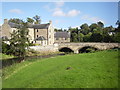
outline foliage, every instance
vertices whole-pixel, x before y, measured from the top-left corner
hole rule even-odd
[[[102,28],[104,27],[104,24],[100,21],[96,23],[98,24],[98,26]]]
[[[9,67],[3,68],[3,84],[3,88],[118,88],[118,78],[119,80],[118,73],[118,64],[118,52],[116,51],[99,51],[101,52],[92,53],[76,54],[72,55],[68,55],[55,57],[44,59],[33,59],[22,62],[18,64],[15,64]],[[66,69],[67,67],[71,67],[71,69],[67,70]],[[11,82],[12,80],[12,84]]]
[[[10,24],[10,22],[18,24],[22,24],[23,22],[21,19],[17,18],[13,18],[12,20],[12,17],[9,21]]]
[[[90,41],[93,42],[101,42],[102,40],[102,35],[99,33],[93,33],[90,38]]]
[[[120,32],[117,32],[114,37],[115,42],[119,42],[120,44]]]
[[[96,23],[91,23],[93,24],[89,25],[85,23],[80,26],[80,29],[76,28],[73,28],[69,27],[68,31],[70,31],[71,35],[71,42],[119,42],[119,36],[118,32],[120,32],[120,29],[118,28],[113,28],[112,26],[106,27],[104,27],[104,23],[103,23],[100,21]],[[119,22],[118,20],[116,24],[118,25],[119,28]]]
[[[95,52],[95,49],[93,48],[88,48],[87,47],[86,52],[92,53]]]
[[[11,45],[5,44],[7,43],[2,42],[2,53],[7,54],[9,54],[10,46]]]
[[[11,47],[10,51],[13,55],[21,57],[25,57],[26,51],[26,49],[29,44],[28,33],[27,24],[28,23],[24,22],[19,25],[21,26],[17,28],[18,30],[17,31],[13,31],[13,33],[11,33],[10,46]]]
[[[89,24],[84,23],[86,24],[83,24],[79,27],[82,29],[79,31],[85,35],[89,33],[90,29],[88,25]]]
[[[77,34],[75,33],[71,33],[71,41],[73,42],[77,42],[78,41],[77,38]]]
[[[83,42],[83,40],[84,34],[80,33],[78,35],[78,40],[79,42]]]
[[[36,15],[32,18],[35,20],[35,24],[40,24],[41,22],[40,16]]]
[[[34,22],[34,20],[33,19],[28,17],[27,20],[27,22],[33,24]]]
[[[120,21],[118,20],[117,19],[116,26],[117,24],[119,29],[120,27]]]

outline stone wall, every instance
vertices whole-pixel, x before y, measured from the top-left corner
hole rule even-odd
[[[30,42],[34,41],[34,29],[32,28],[28,28],[29,30],[29,38]]]
[[[55,43],[63,43],[70,42],[70,38],[65,38],[67,39],[63,38],[57,38],[59,39],[55,38]]]
[[[47,40],[47,29],[35,29],[35,38],[42,36],[46,38]]]
[[[50,20],[50,25],[48,29],[48,45],[53,45],[54,43],[54,29],[52,25],[52,22]]]
[[[29,48],[39,52],[44,52],[49,53],[50,52],[54,52],[58,51],[58,47],[54,45],[50,45],[48,46],[30,46]]]

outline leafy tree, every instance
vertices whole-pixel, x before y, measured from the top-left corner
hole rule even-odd
[[[81,30],[80,31],[85,35],[89,33],[90,29],[88,25],[89,24],[84,23],[86,24],[83,24],[80,26]]]
[[[114,41],[118,43],[120,43],[120,32],[117,32],[114,37]]]
[[[91,32],[95,29],[99,28],[97,27],[99,26],[95,23],[91,24],[89,27]]]
[[[54,31],[57,32],[59,30],[55,28]]]
[[[120,27],[120,21],[118,20],[117,19],[116,26],[117,24],[119,29]]]
[[[10,47],[11,46],[7,44],[2,41],[2,53],[7,54],[9,54]]]
[[[84,39],[83,37],[84,42],[90,42],[90,38],[92,34],[90,31],[87,35],[84,35]]]
[[[104,36],[103,39],[104,42],[112,42],[113,40],[111,36],[107,34],[107,35]]]
[[[102,28],[104,27],[104,24],[100,21],[96,23],[98,24],[98,26]]]
[[[10,22],[17,24],[22,24],[24,22],[22,20],[17,18],[12,18],[14,19],[11,19],[7,22],[11,23]]]
[[[29,44],[28,33],[27,24],[28,23],[24,22],[20,25],[21,26],[17,28],[18,30],[12,32],[14,33],[11,33],[10,45],[11,49],[10,52],[14,55],[21,57],[23,57],[24,58],[26,54],[26,48],[27,48]]]
[[[32,18],[35,19],[35,24],[40,24],[41,22],[40,16],[37,15]]]
[[[27,22],[33,24],[34,22],[34,20],[33,19],[28,17],[27,20]]]
[[[73,42],[77,42],[78,41],[77,38],[77,34],[75,33],[71,33],[71,41]]]
[[[93,42],[101,42],[103,38],[102,39],[102,35],[99,33],[92,33],[91,38],[90,36],[90,41]]]
[[[113,42],[113,35],[111,35],[109,34],[113,32],[113,27],[111,26],[109,27],[105,27],[102,32],[103,40],[101,41],[106,42]]]
[[[78,40],[79,42],[83,42],[84,34],[80,33],[78,35]]]

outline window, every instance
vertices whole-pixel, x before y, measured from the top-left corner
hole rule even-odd
[[[38,35],[37,36],[38,38]]]
[[[27,40],[29,40],[28,37]]]
[[[64,39],[67,40],[67,38]]]
[[[38,33],[38,28],[37,31]]]

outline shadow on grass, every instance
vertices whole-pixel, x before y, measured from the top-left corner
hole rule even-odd
[[[0,60],[0,69],[4,68],[5,67],[9,66],[16,63],[20,63],[20,62],[28,60],[29,61],[33,61],[37,59],[41,59],[46,58],[58,56],[64,55],[66,54],[55,54],[51,55],[47,55],[35,56],[23,57],[25,58],[21,57],[14,58],[8,59],[4,59]]]

